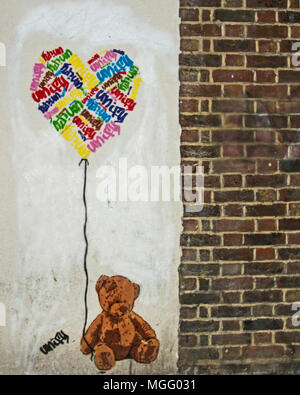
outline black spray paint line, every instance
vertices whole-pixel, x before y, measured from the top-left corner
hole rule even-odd
[[[84,270],[86,277],[86,281],[84,298],[85,312],[85,317],[83,331],[83,335],[82,335],[85,342],[90,349],[91,351],[91,360],[93,360],[94,352],[94,350],[88,342],[85,337],[87,321],[88,317],[88,307],[87,303],[88,285],[89,279],[87,266],[88,244],[87,234],[86,233],[88,217],[87,209],[86,196],[87,173],[87,167],[89,163],[87,159],[82,159],[79,164],[79,167],[83,161],[84,163],[84,174],[83,195],[83,199],[85,210],[85,218],[83,230],[86,247],[85,246],[84,261]]]

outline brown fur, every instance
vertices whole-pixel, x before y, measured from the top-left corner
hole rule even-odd
[[[138,297],[140,289],[139,285],[133,283],[127,278],[120,276],[116,276],[110,277],[103,275],[97,280],[96,289],[100,304],[103,310],[92,323],[84,336],[81,340],[81,351],[85,354],[91,353],[91,348],[95,349],[95,364],[101,370],[108,370],[114,367],[117,360],[121,360],[127,358],[132,358],[136,361],[142,363],[150,363],[156,359],[159,351],[159,342],[154,331],[149,324],[138,315],[132,311],[135,299]]]

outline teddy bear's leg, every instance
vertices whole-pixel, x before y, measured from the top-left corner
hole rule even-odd
[[[155,338],[151,339],[145,340],[141,340],[140,344],[133,346],[130,351],[130,356],[136,361],[140,363],[150,363],[154,361],[157,357],[159,350],[159,341]]]
[[[115,365],[115,357],[113,352],[111,348],[106,345],[105,343],[98,343],[95,348],[95,356],[94,361],[99,370],[108,370],[112,369]]]

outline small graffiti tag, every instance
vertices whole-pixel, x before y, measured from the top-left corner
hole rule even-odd
[[[40,351],[47,356],[48,352],[52,351],[58,346],[65,343],[64,342],[65,340],[68,344],[69,342],[69,336],[67,335],[61,330],[62,331],[57,332],[54,338],[51,339],[45,344],[41,347],[40,346]]]

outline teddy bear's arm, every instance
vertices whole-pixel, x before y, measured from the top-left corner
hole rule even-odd
[[[101,314],[96,317],[96,318],[91,324],[86,332],[84,337],[82,337],[81,342],[81,350],[83,354],[90,354],[92,350],[91,351],[91,347],[93,349],[99,340],[99,332],[101,331],[102,319],[102,314]]]
[[[136,330],[142,337],[142,338],[146,340],[151,339],[157,339],[155,331],[152,328],[144,319],[137,314],[133,312],[131,312],[130,315],[131,318]]]

